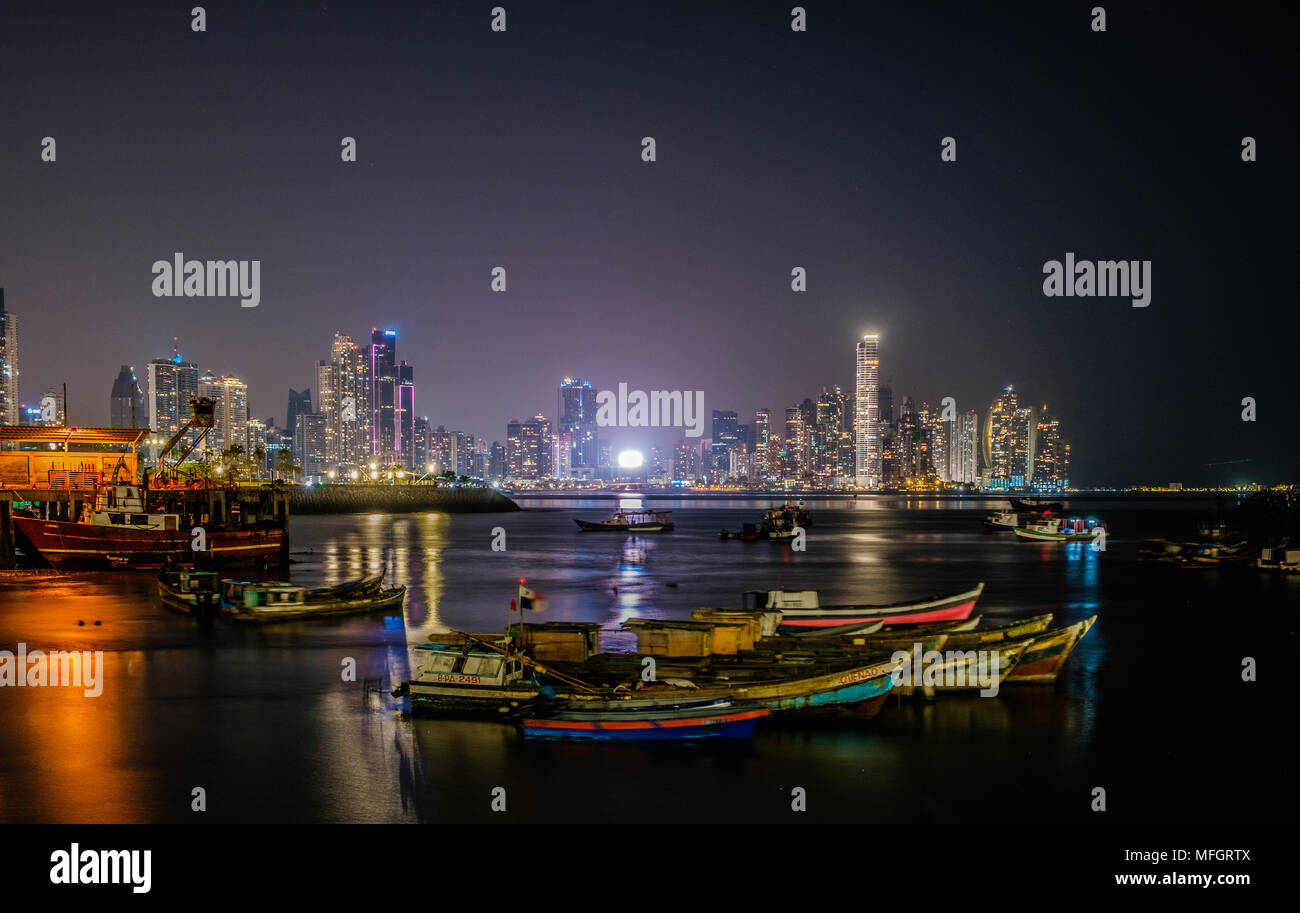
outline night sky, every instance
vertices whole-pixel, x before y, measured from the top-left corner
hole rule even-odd
[[[599,388],[703,389],[706,409],[782,410],[834,383],[853,390],[854,344],[863,332],[881,333],[882,379],[902,395],[984,411],[1003,384],[1054,410],[1074,451],[1072,482],[1084,485],[1295,480],[1300,439],[1293,380],[1297,335],[1294,172],[1296,72],[1286,61],[1297,21],[1269,7],[1233,4],[1160,8],[1106,2],[1108,31],[1092,32],[1089,3],[932,5],[807,2],[808,32],[790,31],[790,3],[494,2],[385,4],[206,2],[207,32],[193,33],[186,3],[5,3],[0,16],[0,284],[20,321],[23,400],[67,382],[72,423],[108,424],[108,395],[119,365],[169,355],[176,335],[185,358],[248,382],[253,415],[283,421],[288,388],[316,387],[312,371],[338,329],[365,343],[373,325],[399,331],[397,354],[415,365],[417,411],[437,424],[503,440],[507,419],[556,410],[556,384],[566,373],[591,378]],[[261,259],[262,301],[254,310],[231,298],[154,298],[150,265],[179,251],[198,259]],[[1084,259],[1151,259],[1154,292],[1145,310],[1119,298],[1044,298],[1042,264],[1069,251]],[[359,163],[340,161],[341,137],[357,138]],[[1259,422],[1241,422],[1242,396],[1257,398]],[[939,161],[943,136],[957,138],[957,163]],[[508,269],[508,292],[490,291],[491,268]],[[792,267],[808,269],[808,292],[790,291]],[[1242,136],[1257,138],[1258,162],[1241,162]],[[507,7],[507,32],[490,31],[490,9]],[[57,139],[57,163],[40,161],[42,137]],[[656,137],[658,161],[641,161],[641,137]],[[624,431],[619,446],[651,442]]]

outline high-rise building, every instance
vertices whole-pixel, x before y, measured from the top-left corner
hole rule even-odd
[[[205,440],[204,447],[219,453],[237,446],[247,451],[247,423],[249,416],[247,401],[247,386],[236,377],[225,375],[214,376],[210,371],[199,378],[198,389],[199,396],[211,399],[214,404],[214,423]]]
[[[507,474],[507,448],[498,441],[493,441],[491,445],[488,462],[488,477],[494,481],[499,481],[505,478]]]
[[[730,410],[712,410],[711,467],[722,475],[730,475],[731,463],[730,453],[742,445],[742,436],[736,411]]]
[[[144,394],[137,380],[133,366],[122,365],[112,387],[110,398],[110,428],[144,428],[148,426],[148,413],[146,407]]]
[[[550,421],[540,413],[524,423],[514,420],[508,423],[506,449],[507,475],[512,478],[524,480],[538,480],[550,478],[552,470],[551,464],[552,450]]]
[[[855,472],[857,484],[863,487],[876,487],[880,480],[881,446],[879,424],[879,335],[869,334],[863,336],[856,349],[856,384],[854,429],[856,448]]]
[[[1032,482],[1034,488],[1045,491],[1060,491],[1069,487],[1070,446],[1061,439],[1059,420],[1049,412],[1045,403],[1039,411],[1036,426],[1037,435]]]
[[[754,440],[754,473],[757,481],[775,478],[776,474],[773,470],[773,454],[770,409],[758,409],[752,424]]]
[[[47,388],[39,400],[39,417],[34,424],[61,427],[67,425],[65,396],[61,388]]]
[[[783,477],[788,480],[802,479],[807,472],[807,456],[809,448],[808,431],[804,411],[800,406],[786,408],[784,421],[785,435],[785,444],[782,471]]]
[[[1007,385],[992,403],[985,423],[984,436],[984,462],[987,469],[989,486],[995,488],[1006,488],[1011,486],[1011,478],[1015,471],[1015,421],[1018,408],[1017,397],[1013,387]]]
[[[397,420],[398,398],[398,379],[395,352],[397,331],[374,328],[369,352],[370,358],[371,396],[372,454],[388,459],[401,448]]]
[[[317,394],[316,410],[324,418],[324,462],[328,469],[337,469],[341,462],[341,382],[340,365],[331,360],[317,360],[315,367],[315,382]]]
[[[394,418],[396,431],[395,448],[396,460],[406,466],[415,466],[415,386],[413,378],[413,367],[403,360],[396,368],[396,406]]]
[[[171,359],[153,359],[148,366],[147,385],[147,404],[149,411],[149,427],[161,434],[175,434],[191,417],[190,401],[198,396],[198,367],[196,363],[184,361],[176,349]]]
[[[300,391],[289,389],[284,432],[290,440],[289,448],[292,452],[296,445],[297,417],[302,414],[313,413],[310,387]],[[301,456],[294,451],[295,459]]]
[[[331,347],[330,362],[335,366],[337,443],[338,466],[345,471],[358,468],[369,463],[373,454],[371,446],[372,417],[371,410],[372,388],[369,359],[350,336],[336,332]]]
[[[4,289],[0,287],[0,424],[15,425],[21,424],[21,406],[19,398],[19,365],[17,316],[5,308]]]
[[[559,402],[557,414],[557,433],[570,433],[570,454],[569,461],[572,468],[591,470],[593,474],[598,465],[598,436],[596,394],[592,382],[579,378],[566,377],[561,382],[559,389]]]
[[[957,416],[951,432],[950,469],[950,481],[971,485],[977,483],[979,465],[978,458],[980,437],[978,412],[972,410]]]
[[[318,477],[327,472],[325,456],[325,418],[321,413],[298,413],[296,420],[294,451],[297,464],[302,467],[303,478]]]

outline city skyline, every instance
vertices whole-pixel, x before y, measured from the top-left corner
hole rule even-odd
[[[198,36],[183,18],[85,7],[71,32],[57,9],[20,8],[5,31],[0,67],[20,77],[0,101],[9,140],[0,146],[0,191],[12,216],[0,226],[0,279],[22,330],[22,399],[67,385],[71,421],[103,422],[103,388],[125,362],[141,370],[179,337],[187,358],[247,383],[254,415],[280,417],[284,390],[312,386],[320,339],[339,327],[395,328],[421,392],[414,411],[450,428],[486,428],[554,409],[554,379],[574,373],[635,388],[705,390],[708,409],[774,410],[774,427],[797,392],[856,386],[846,341],[877,332],[890,346],[880,383],[983,409],[990,392],[1013,383],[1069,417],[1080,477],[1096,482],[1281,480],[1292,470],[1300,430],[1283,415],[1289,392],[1287,333],[1260,330],[1291,327],[1290,230],[1274,194],[1297,126],[1274,115],[1288,104],[1282,35],[1256,35],[1249,11],[1179,16],[1128,8],[1099,36],[1076,9],[882,10],[849,5],[812,11],[807,33],[791,33],[786,8],[747,15],[669,2],[658,15],[579,2],[539,15],[518,11],[507,34],[494,34],[476,9],[404,9],[401,30],[361,10],[275,11],[234,2]],[[262,289],[256,308],[230,298],[153,297],[150,265],[173,254],[260,260]],[[1119,298],[1045,297],[1042,266],[1068,253],[1150,261],[1148,307]],[[119,72],[118,92],[91,104],[79,73]],[[1154,65],[1150,45],[1172,47],[1188,67]],[[1242,162],[1242,137],[1259,139],[1258,161]],[[58,140],[57,162],[41,161],[41,138]],[[340,160],[341,138],[356,138],[357,162]],[[1241,421],[1243,397],[1259,402],[1257,422]],[[1205,344],[1215,343],[1213,382],[1205,380]],[[957,161],[941,160],[943,138],[956,138]],[[641,140],[656,139],[657,160],[642,161]],[[492,289],[496,267],[508,271],[507,291]],[[125,47],[139,48],[133,67],[120,66]],[[805,270],[805,292],[791,288],[794,269]],[[920,54],[899,36],[925,36]],[[397,116],[410,101],[428,116]]]

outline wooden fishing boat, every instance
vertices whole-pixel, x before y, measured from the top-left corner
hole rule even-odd
[[[405,586],[355,592],[330,588],[320,591],[313,591],[301,586],[277,581],[238,579],[222,581],[221,610],[225,616],[236,621],[267,623],[366,613],[384,610],[401,610],[406,590]]]
[[[654,741],[711,738],[743,739],[750,737],[761,720],[771,715],[771,710],[762,706],[735,706],[731,700],[724,699],[684,708],[597,711],[589,710],[558,710],[543,716],[525,717],[521,723],[524,734],[532,738],[583,740]]]
[[[1096,622],[1097,616],[1093,615],[1067,627],[1044,633],[1033,638],[1017,664],[1006,677],[1006,681],[1012,683],[1053,682],[1071,653]]]
[[[219,579],[214,571],[171,567],[166,567],[160,573],[158,581],[159,596],[165,605],[183,612],[198,615],[210,615],[220,608]]]
[[[757,524],[745,523],[740,531],[732,531],[725,529],[720,532],[720,539],[737,539],[745,541],[771,541],[780,542],[793,540],[799,530],[811,526],[811,514],[801,505],[794,506],[788,504],[765,511]]]
[[[670,532],[675,528],[671,518],[672,510],[621,510],[614,513],[612,517],[597,522],[574,518],[581,531],[588,532],[650,533],[655,532]]]
[[[1009,500],[1012,510],[1026,512],[1037,513],[1060,512],[1063,506],[1061,502],[1049,502],[1033,499],[1022,499],[1010,498]]]
[[[878,621],[886,625],[946,621],[963,621],[969,618],[983,590],[984,584],[980,583],[968,590],[910,601],[880,605],[850,605],[820,606],[816,591],[750,591],[744,594],[744,607],[780,611],[782,615],[781,630],[786,631],[802,628],[838,628],[858,624],[863,625]]]
[[[165,605],[192,614],[211,614],[231,604],[226,598],[241,600],[243,586],[263,584],[279,588],[297,589],[302,591],[302,606],[333,609],[343,604],[374,598],[381,590],[383,574],[364,577],[332,586],[313,589],[305,589],[274,581],[260,580],[220,580],[214,571],[189,568],[168,564],[159,572],[158,583],[159,596]]]
[[[901,696],[909,696],[919,690],[928,696],[938,691],[953,691],[997,689],[1018,665],[1030,644],[1028,638],[1020,641],[998,643],[983,649],[957,649],[945,644],[942,650],[925,650],[918,644],[911,652],[896,675],[894,691]]]
[[[1020,525],[1020,518],[1018,513],[1014,511],[1002,511],[985,518],[983,522],[986,528],[990,530],[1012,530],[1016,528]]]
[[[1056,518],[1045,519],[1016,528],[1014,532],[1019,539],[1037,542],[1050,542],[1054,543],[1080,541],[1092,542],[1105,535],[1106,531],[1105,524],[1099,521],[1078,519],[1067,520]]]
[[[799,712],[841,713],[870,716],[878,710],[891,687],[896,661],[847,659],[835,665],[793,670],[785,675],[771,665],[735,682],[715,675],[696,681],[660,677],[654,682],[591,682],[514,652],[512,638],[497,636],[496,641],[466,634],[448,642],[419,645],[425,659],[417,676],[394,691],[396,697],[409,697],[413,711],[443,716],[497,719],[548,692],[552,697],[569,702],[571,710],[651,710],[679,706],[684,701],[728,700],[765,707],[774,713]],[[639,670],[643,668],[637,654],[627,654]]]

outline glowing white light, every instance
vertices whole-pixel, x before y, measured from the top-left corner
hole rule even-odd
[[[619,453],[617,458],[618,466],[625,469],[634,469],[643,465],[644,461],[644,456],[640,451],[634,450],[624,450]]]

